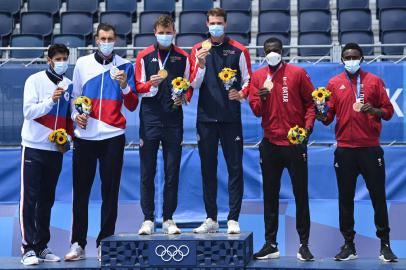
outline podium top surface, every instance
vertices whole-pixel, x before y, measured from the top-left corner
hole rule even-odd
[[[123,241],[152,241],[156,240],[160,241],[164,241],[168,240],[173,241],[219,241],[245,241],[247,238],[252,237],[252,232],[242,232],[239,234],[229,234],[221,232],[219,233],[200,234],[190,233],[184,233],[175,235],[171,235],[159,233],[157,233],[150,235],[140,235],[133,233],[127,233],[117,234],[113,236],[103,239],[102,242]]]

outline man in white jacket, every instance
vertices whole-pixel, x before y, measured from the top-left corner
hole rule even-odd
[[[122,113],[123,105],[131,111],[135,110],[138,104],[138,98],[135,93],[134,74],[133,66],[129,61],[122,58],[114,53],[115,29],[110,25],[100,23],[97,29],[96,41],[99,48],[95,53],[79,58],[74,69],[73,80],[73,99],[79,96],[86,96],[91,99],[92,110],[89,116],[81,114],[72,106],[72,118],[76,123],[73,153],[73,215],[70,251],[65,256],[65,260],[70,261],[85,259],[85,250],[88,226],[88,208],[89,198],[96,171],[97,161],[99,161],[99,172],[101,180],[102,203],[101,210],[101,228],[96,243],[100,260],[100,243],[102,239],[114,234],[117,215],[119,188],[122,168],[125,142],[125,134],[126,119]]]
[[[56,147],[56,144],[49,140],[50,133],[57,129],[62,128],[70,132],[72,125],[70,117],[70,103],[72,88],[70,80],[63,76],[68,67],[68,61],[69,51],[65,45],[55,43],[48,48],[48,69],[31,75],[26,81],[24,89],[23,109],[24,121],[21,133],[22,141],[21,176],[20,221],[22,240],[22,249],[23,255],[21,261],[24,265],[34,265],[42,261],[57,261],[61,260],[48,249],[47,244],[50,239],[50,223],[51,209],[54,203],[56,186],[61,170],[64,150]]]

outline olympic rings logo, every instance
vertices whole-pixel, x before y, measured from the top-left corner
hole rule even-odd
[[[163,261],[168,262],[172,260],[179,262],[183,260],[189,253],[189,249],[186,245],[182,245],[178,247],[174,245],[170,245],[166,247],[162,245],[158,245],[155,249],[155,254],[160,257]]]

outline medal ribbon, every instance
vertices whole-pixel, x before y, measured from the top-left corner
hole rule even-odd
[[[357,77],[356,88],[355,92],[354,90],[352,82],[347,73],[347,78],[349,81],[351,88],[354,92],[355,95],[356,102],[364,103],[363,90],[361,86],[361,77],[360,73]]]
[[[163,63],[162,64],[160,53],[158,48],[158,61],[160,69],[164,69],[167,61],[169,58],[169,57],[171,50],[169,50],[165,58]]]

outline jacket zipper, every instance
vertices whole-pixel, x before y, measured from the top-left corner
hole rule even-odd
[[[104,71],[102,74],[101,88],[100,90],[101,92],[100,97],[99,112],[99,116],[98,120],[101,121],[101,117],[102,103],[103,93],[104,77]],[[103,67],[104,69],[105,61],[105,60],[103,60]]]

